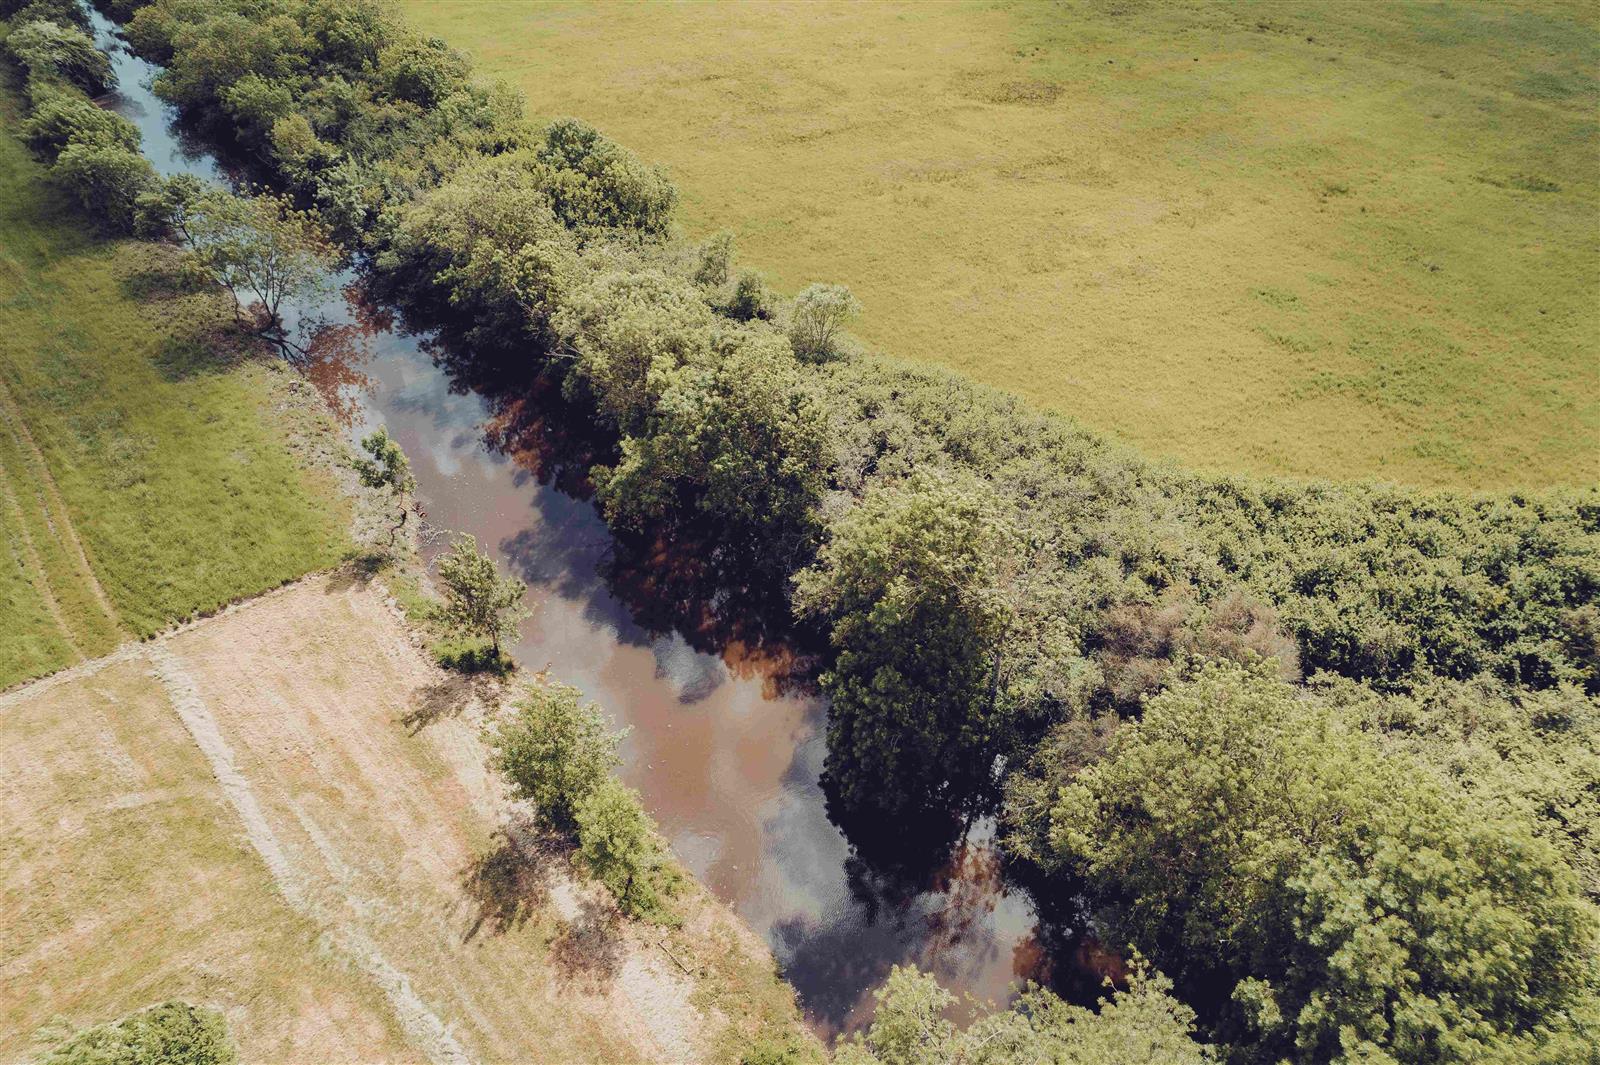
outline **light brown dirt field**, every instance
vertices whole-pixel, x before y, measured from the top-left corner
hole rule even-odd
[[[43,1028],[91,1024],[173,996],[222,1008],[246,1061],[699,1061],[729,1056],[773,1010],[771,960],[749,931],[693,886],[683,904],[685,927],[670,934],[618,920],[604,893],[575,875],[563,856],[523,827],[486,769],[480,734],[485,694],[439,672],[414,645],[382,588],[339,575],[315,577],[148,644],[124,648],[103,661],[0,697],[0,921],[10,930],[0,949],[0,1061],[33,1057]]]

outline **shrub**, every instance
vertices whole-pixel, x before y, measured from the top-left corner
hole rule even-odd
[[[70,144],[60,152],[50,172],[52,180],[75,197],[85,212],[113,233],[130,233],[134,229],[139,198],[154,185],[156,177],[148,161],[140,153],[122,147]]]
[[[607,776],[579,802],[575,811],[579,843],[579,855],[595,877],[607,886],[625,915],[660,923],[672,921],[666,902],[677,890],[680,878],[663,853],[652,822],[636,795],[613,777]]]
[[[139,151],[141,139],[137,128],[120,116],[75,93],[62,92],[48,94],[37,104],[23,126],[24,135],[31,149],[51,161],[69,144],[98,148],[117,148],[131,152]]]
[[[796,296],[790,312],[789,335],[797,356],[815,362],[823,362],[839,356],[839,334],[845,324],[861,312],[860,304],[845,286],[833,284],[811,284]]]
[[[27,69],[31,78],[43,80],[58,79],[93,96],[107,92],[114,83],[109,59],[96,48],[91,38],[80,29],[48,21],[32,21],[14,29],[5,41],[6,47]]]
[[[424,108],[435,107],[449,95],[464,86],[467,74],[466,60],[436,37],[425,40],[410,40],[388,47],[378,55],[378,78],[392,96]]]
[[[543,186],[559,217],[570,226],[630,227],[655,236],[666,232],[678,194],[659,167],[649,166],[584,122],[566,117],[550,124],[535,155],[547,168]]]
[[[213,1065],[235,1065],[237,1054],[227,1031],[226,1021],[220,1013],[178,1001],[170,1001],[133,1014],[118,1021],[85,1029],[48,1053],[39,1065]]]

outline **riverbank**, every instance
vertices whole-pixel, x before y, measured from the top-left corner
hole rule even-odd
[[[485,767],[479,728],[500,694],[441,671],[379,585],[340,569],[253,597],[382,541],[388,517],[342,466],[350,448],[314,385],[231,333],[217,295],[184,284],[169,247],[94,236],[74,207],[58,200],[15,138],[17,109],[0,99],[0,180],[8,194],[0,228],[0,273],[10,284],[0,311],[1,528],[8,546],[0,686],[49,673],[0,696],[4,789],[0,913],[13,933],[0,957],[0,1059],[29,1059],[69,1032],[175,996],[224,1010],[245,1061],[526,1059],[731,1061],[763,1032],[804,1044],[793,999],[759,940],[696,883],[677,901],[682,927],[669,932],[624,921],[561,849],[522,832]]]
[[[244,1060],[732,1060],[763,1031],[797,1027],[792,1004],[760,943],[697,885],[681,900],[683,927],[669,932],[619,919],[605,892],[576,873],[561,850],[525,830],[486,766],[479,732],[496,696],[434,666],[380,583],[343,571],[307,579],[195,624],[0,698],[0,764],[7,780],[0,906],[9,926],[0,1009],[0,1058],[27,1057],[37,1030],[59,1017],[81,1027],[172,997],[215,1006],[226,1014]]]
[[[314,393],[281,365],[255,357],[227,332],[228,315],[216,296],[187,287],[178,279],[170,249],[137,241],[101,239],[45,179],[17,139],[21,112],[8,80],[0,96],[0,311],[0,540],[0,689],[107,652],[125,639],[145,637],[176,622],[337,563],[352,547],[350,507],[328,462],[298,462],[324,447],[322,408]]]

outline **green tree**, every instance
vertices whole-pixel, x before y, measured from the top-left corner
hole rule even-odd
[[[830,699],[827,781],[848,810],[967,812],[987,798],[994,783],[994,763],[1009,728],[995,686],[996,657],[1011,620],[1001,586],[1002,558],[1014,550],[1014,538],[982,485],[963,477],[926,472],[870,491],[854,509],[835,521],[817,564],[796,578],[796,609],[829,625],[835,659],[820,680]]]
[[[660,167],[648,165],[586,123],[569,117],[552,121],[535,153],[544,168],[540,184],[558,215],[569,226],[631,227],[656,236],[666,232],[678,194]]]
[[[367,488],[386,492],[391,496],[398,510],[399,520],[390,530],[390,544],[407,522],[410,511],[406,498],[415,491],[417,485],[408,460],[399,444],[389,436],[386,427],[381,427],[361,440],[360,445],[367,457],[355,457],[350,463],[361,483]]]
[[[577,804],[575,813],[579,842],[579,855],[596,878],[610,890],[624,913],[635,917],[658,919],[664,917],[664,882],[659,876],[664,862],[652,822],[633,793],[613,777],[605,776]]]
[[[554,319],[563,346],[574,358],[579,378],[608,422],[625,434],[639,434],[672,370],[690,364],[709,364],[717,338],[717,320],[700,291],[689,281],[658,270],[613,270],[601,274],[574,292]]]
[[[1352,1062],[1372,1060],[1423,1063],[1499,1060],[1575,1039],[1573,1010],[1593,1009],[1595,917],[1556,851],[1522,819],[1474,801],[1410,758],[1389,751],[1339,713],[1271,676],[1271,667],[1219,663],[1148,701],[1141,719],[1116,731],[1107,756],[1064,787],[1050,816],[1055,858],[1083,876],[1095,896],[1109,902],[1114,926],[1187,986],[1232,988],[1233,1008],[1217,1021],[1240,1061]]]
[[[61,150],[72,144],[123,149],[130,152],[138,152],[141,140],[139,131],[123,117],[97,105],[77,93],[64,91],[44,94],[22,126],[30,148],[52,162]]]
[[[815,362],[825,362],[837,356],[839,335],[846,323],[860,313],[861,305],[845,286],[834,284],[813,283],[802,290],[794,299],[789,318],[789,335],[797,356]]]
[[[507,778],[516,796],[533,801],[541,819],[560,832],[571,834],[578,830],[577,810],[620,762],[615,751],[623,734],[609,732],[596,705],[583,703],[578,689],[552,682],[527,685],[512,706],[512,713],[499,723],[492,736],[495,767]]]
[[[741,272],[735,280],[732,295],[721,308],[723,313],[737,321],[748,322],[759,320],[770,321],[775,317],[774,297],[758,273],[748,270]]]
[[[309,356],[304,346],[291,339],[283,314],[286,303],[314,301],[332,292],[331,273],[338,255],[316,213],[297,209],[289,198],[270,193],[242,197],[219,188],[204,190],[186,209],[183,225],[176,230],[188,250],[188,263],[198,274],[223,288],[231,296],[236,320],[251,333],[276,345],[288,360],[299,361]]]
[[[400,224],[391,248],[383,256],[390,282],[400,295],[435,319],[461,318],[470,322],[463,336],[473,346],[544,343],[550,315],[565,299],[576,270],[575,242],[554,213],[548,198],[538,189],[536,171],[525,157],[507,157],[471,163],[459,169],[445,183],[400,211]]]
[[[814,390],[781,336],[769,329],[733,331],[721,344],[732,349],[711,361],[677,366],[665,364],[653,369],[646,390],[656,396],[654,409],[636,434],[623,437],[620,458],[613,468],[594,471],[606,517],[618,527],[640,530],[665,528],[686,512],[707,520],[716,531],[719,550],[729,553],[726,568],[733,580],[756,574],[780,582],[817,533],[816,511],[824,491],[829,460],[826,416]]]
[[[1030,987],[1010,1008],[984,1015],[962,1030],[945,1017],[955,998],[930,975],[911,967],[896,966],[884,985],[874,991],[876,1005],[870,1027],[839,1048],[834,1065],[1161,1065],[1204,1065],[1215,1060],[1213,1052],[1193,1039],[1194,1013],[1170,995],[1171,983],[1140,962],[1135,965],[1127,986],[1101,1001],[1098,1011],[1066,1003],[1048,991]]]
[[[92,39],[79,28],[50,21],[31,21],[13,30],[5,39],[5,46],[27,69],[31,78],[46,81],[58,79],[95,97],[107,92],[114,83],[110,63],[106,55],[96,48]]]
[[[438,572],[445,600],[441,615],[446,624],[461,634],[490,640],[496,661],[500,659],[502,641],[516,638],[518,622],[529,613],[522,601],[527,587],[522,581],[500,575],[493,560],[479,550],[475,538],[465,534],[458,537],[450,550],[438,558]]]

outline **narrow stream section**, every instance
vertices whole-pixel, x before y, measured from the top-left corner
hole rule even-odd
[[[814,698],[782,694],[762,663],[729,648],[719,655],[697,652],[678,632],[648,633],[607,585],[600,569],[612,542],[592,504],[561,493],[484,442],[488,403],[476,394],[456,394],[419,339],[380,329],[370,337],[371,354],[354,374],[332,367],[352,440],[383,424],[409,455],[431,525],[472,534],[507,569],[528,582],[530,615],[513,650],[521,665],[580,688],[628,732],[622,776],[637,789],[683,863],[767,939],[817,1031],[826,1035],[858,1026],[870,1005],[869,992],[896,963],[917,962],[958,994],[1002,1002],[1015,982],[1045,976],[1033,909],[1025,895],[1001,882],[997,853],[983,841],[968,844],[929,890],[893,890],[852,856],[848,841],[827,817],[818,780],[824,757],[824,706]],[[129,53],[106,18],[91,11],[98,42],[111,53],[118,88],[108,105],[139,126],[146,154],[160,174],[190,173],[219,182],[227,179],[216,158],[175,131],[172,112],[149,89],[157,69]],[[328,305],[296,308],[299,317],[351,324],[357,315],[343,298]]]

